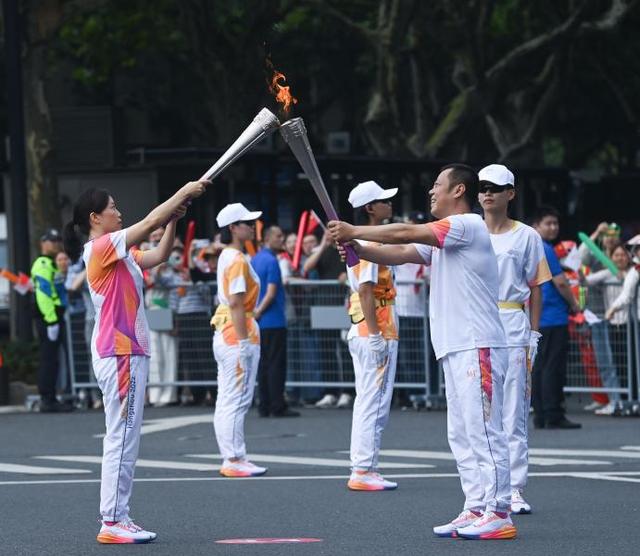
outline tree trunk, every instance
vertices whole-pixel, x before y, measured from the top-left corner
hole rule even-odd
[[[46,92],[47,82],[51,66],[47,49],[50,40],[58,30],[62,17],[62,9],[59,0],[31,0],[25,3],[25,11],[26,39],[24,47],[23,71],[26,155],[27,163],[27,186],[29,198],[31,235],[34,249],[38,250],[38,238],[47,227],[60,227],[61,223],[58,196],[58,187],[55,163],[55,155],[51,114]]]

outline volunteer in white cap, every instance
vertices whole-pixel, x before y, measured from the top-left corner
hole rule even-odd
[[[541,335],[538,331],[542,304],[541,284],[552,279],[546,259],[541,237],[534,229],[518,221],[510,219],[508,215],[509,202],[515,197],[515,183],[513,173],[504,165],[492,164],[479,171],[479,201],[484,211],[484,217],[498,264],[499,286],[499,315],[506,334],[509,356],[509,363],[505,378],[502,419],[509,445],[511,488],[511,513],[529,514],[532,508],[523,497],[528,475],[528,421],[531,398],[531,373]],[[529,317],[525,312],[525,305],[529,302]]]
[[[244,437],[244,420],[252,402],[260,356],[260,334],[258,325],[253,316],[260,289],[260,280],[252,268],[244,252],[245,241],[254,239],[255,233],[255,220],[262,216],[260,211],[251,212],[239,202],[224,207],[217,215],[217,222],[228,245],[220,254],[217,267],[217,293],[219,304],[210,322],[214,329],[213,350],[218,369],[218,390],[214,416],[214,425],[217,442],[223,461],[220,473],[227,477],[245,477],[263,475],[267,469],[255,465],[246,459],[246,449]]]
[[[350,298],[349,313],[352,323],[348,336],[349,349],[352,356],[355,376],[356,394],[353,411],[350,453],[352,470],[348,485],[350,490],[378,491],[396,489],[398,484],[386,480],[379,474],[377,468],[382,432],[388,420],[396,370],[398,343],[398,321],[394,305],[396,292],[392,267],[373,263],[361,258],[359,264],[351,268],[347,267],[348,278],[352,293]],[[372,180],[359,184],[351,191],[348,200],[356,210],[357,223],[370,226],[376,226],[389,219],[392,214],[391,198],[397,194],[397,188],[385,190]],[[365,245],[370,242],[360,242]]]

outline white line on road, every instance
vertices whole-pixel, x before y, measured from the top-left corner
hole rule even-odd
[[[91,473],[91,470],[64,468],[42,467],[17,464],[0,463],[0,472],[10,473],[44,475],[61,474],[78,474]]]
[[[246,457],[250,460],[258,462],[275,463],[329,467],[344,467],[348,468],[352,465],[349,460],[341,459],[285,456],[261,454],[250,454]],[[428,464],[379,462],[378,468],[383,469],[433,468],[436,466]],[[218,459],[222,457],[217,454],[187,454],[186,457],[210,459]]]
[[[542,456],[569,456],[604,457],[630,459],[640,459],[640,453],[636,453],[629,451],[603,450],[590,450],[568,449],[529,448],[529,455]]]
[[[249,481],[283,481],[346,480],[345,475],[321,475],[317,476],[270,476],[237,478],[215,477],[168,477],[146,478],[136,478],[135,483],[176,482],[219,481],[228,481],[241,483]],[[530,473],[529,477],[555,478],[599,479],[617,481],[623,476],[640,476],[640,471],[636,472],[616,472],[616,476],[605,473],[557,472],[538,472]],[[100,479],[94,479],[33,480],[0,481],[0,486],[25,485],[54,485],[77,484],[93,484],[100,483]],[[391,479],[403,479],[458,478],[457,473],[417,473],[415,474],[388,474],[384,476]]]
[[[135,467],[146,468],[182,470],[209,472],[212,471],[219,471],[220,465],[201,463],[183,462],[159,460],[138,459]],[[36,459],[43,459],[57,461],[102,464],[102,456],[65,455],[54,456],[36,456]]]
[[[589,473],[583,473],[579,478],[589,479],[602,480],[617,482],[623,482],[640,483],[640,478],[637,478],[625,476],[618,476],[613,474],[599,473],[587,474]]]
[[[422,459],[454,460],[453,456],[450,452],[442,451],[402,450],[381,450],[379,455],[391,457],[402,457]],[[567,465],[609,465],[612,463],[604,461],[555,458],[530,457],[528,462],[532,465],[544,466]]]

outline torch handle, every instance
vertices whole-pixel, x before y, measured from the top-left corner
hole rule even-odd
[[[360,260],[354,248],[350,245],[343,245],[344,250],[345,248],[346,260],[347,266],[351,268],[359,264]]]

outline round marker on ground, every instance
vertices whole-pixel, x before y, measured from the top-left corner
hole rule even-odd
[[[214,541],[218,544],[294,544],[313,543],[322,542],[323,539],[315,538],[237,538],[235,539],[225,539]]]

